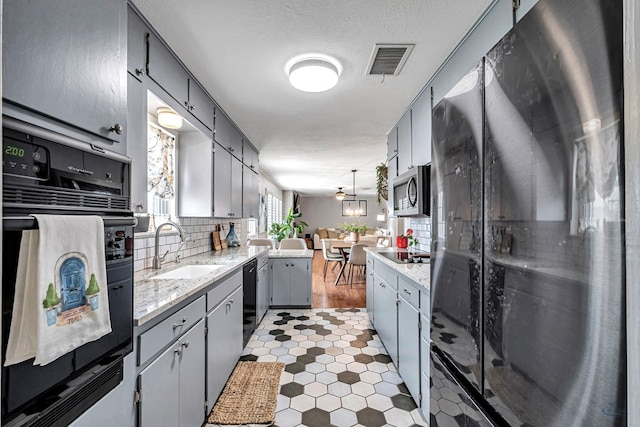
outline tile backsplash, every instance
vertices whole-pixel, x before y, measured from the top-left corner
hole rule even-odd
[[[216,225],[220,224],[222,228],[221,239],[225,238],[230,228],[229,223],[234,221],[234,228],[242,246],[247,238],[243,232],[243,220],[231,221],[223,219],[182,217],[178,221],[188,237],[187,242],[180,249],[180,237],[175,229],[167,227],[160,232],[159,251],[160,256],[169,251],[163,263],[175,262],[179,247],[180,258],[183,258],[211,251],[212,239],[211,234],[214,230]],[[134,259],[134,270],[137,271],[152,267],[155,239],[155,231],[135,234],[134,246],[135,250]]]
[[[413,229],[414,235],[418,240],[417,248],[422,251],[431,252],[431,217],[422,217],[420,218],[411,218],[409,221],[409,228]]]

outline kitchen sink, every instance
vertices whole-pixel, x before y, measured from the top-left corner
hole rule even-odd
[[[195,279],[208,274],[217,270],[218,269],[224,267],[221,265],[186,265],[176,269],[151,277],[150,280],[184,279]]]

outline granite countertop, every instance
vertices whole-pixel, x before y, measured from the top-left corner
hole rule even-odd
[[[181,263],[171,262],[164,264],[160,270],[147,269],[134,273],[134,325],[139,326],[168,310],[209,285],[234,269],[242,268],[243,264],[263,253],[280,252],[307,252],[303,250],[291,251],[269,251],[267,247],[240,247],[225,249],[221,251],[209,252],[189,257],[183,258]],[[221,267],[212,272],[193,279],[152,279],[156,276],[187,265],[220,265]]]
[[[313,250],[305,249],[286,249],[282,250],[278,249],[279,250],[269,250],[269,258],[273,259],[282,258],[309,258],[309,259],[313,258],[314,252]]]
[[[408,251],[405,249],[399,249],[394,247],[390,248],[382,248],[366,247],[365,251],[370,252],[375,257],[376,261],[380,261],[387,265],[423,287],[430,292],[430,262],[416,263],[406,263],[402,264],[398,263],[378,254],[382,252],[390,252],[395,253]]]

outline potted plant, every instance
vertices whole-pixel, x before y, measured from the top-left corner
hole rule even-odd
[[[413,234],[413,229],[407,229],[406,234],[401,235],[396,238],[396,246],[399,248],[408,248],[410,252],[414,247],[418,245],[418,240]]]
[[[303,215],[299,212],[294,213],[291,207],[282,223],[272,223],[267,235],[275,237],[279,243],[281,241],[285,238],[296,237],[303,234],[304,227],[309,225],[304,221],[294,221]]]
[[[380,204],[382,199],[388,200],[388,165],[382,163],[376,167],[376,192],[378,206]]]
[[[268,235],[275,239],[277,243],[278,243],[283,240],[286,236],[282,228],[282,224],[280,223],[272,223],[270,228],[268,232]]]
[[[87,298],[91,307],[91,310],[94,311],[98,309],[98,303],[99,303],[98,299],[100,290],[95,274],[91,273],[89,285],[86,291]]]
[[[57,322],[58,307],[60,300],[55,290],[53,283],[50,283],[47,289],[45,298],[43,301],[43,308],[46,310],[47,324],[49,327]]]
[[[364,233],[367,229],[367,225],[362,225],[357,221],[351,224],[345,223],[340,227],[350,233],[350,240],[354,242],[358,242],[361,233]]]

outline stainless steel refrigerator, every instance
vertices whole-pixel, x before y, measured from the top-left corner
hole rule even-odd
[[[432,423],[444,425],[453,421],[462,426],[489,425],[530,426],[626,426],[626,384],[623,167],[622,162],[622,2],[605,0],[542,0],[432,109],[432,324]]]

